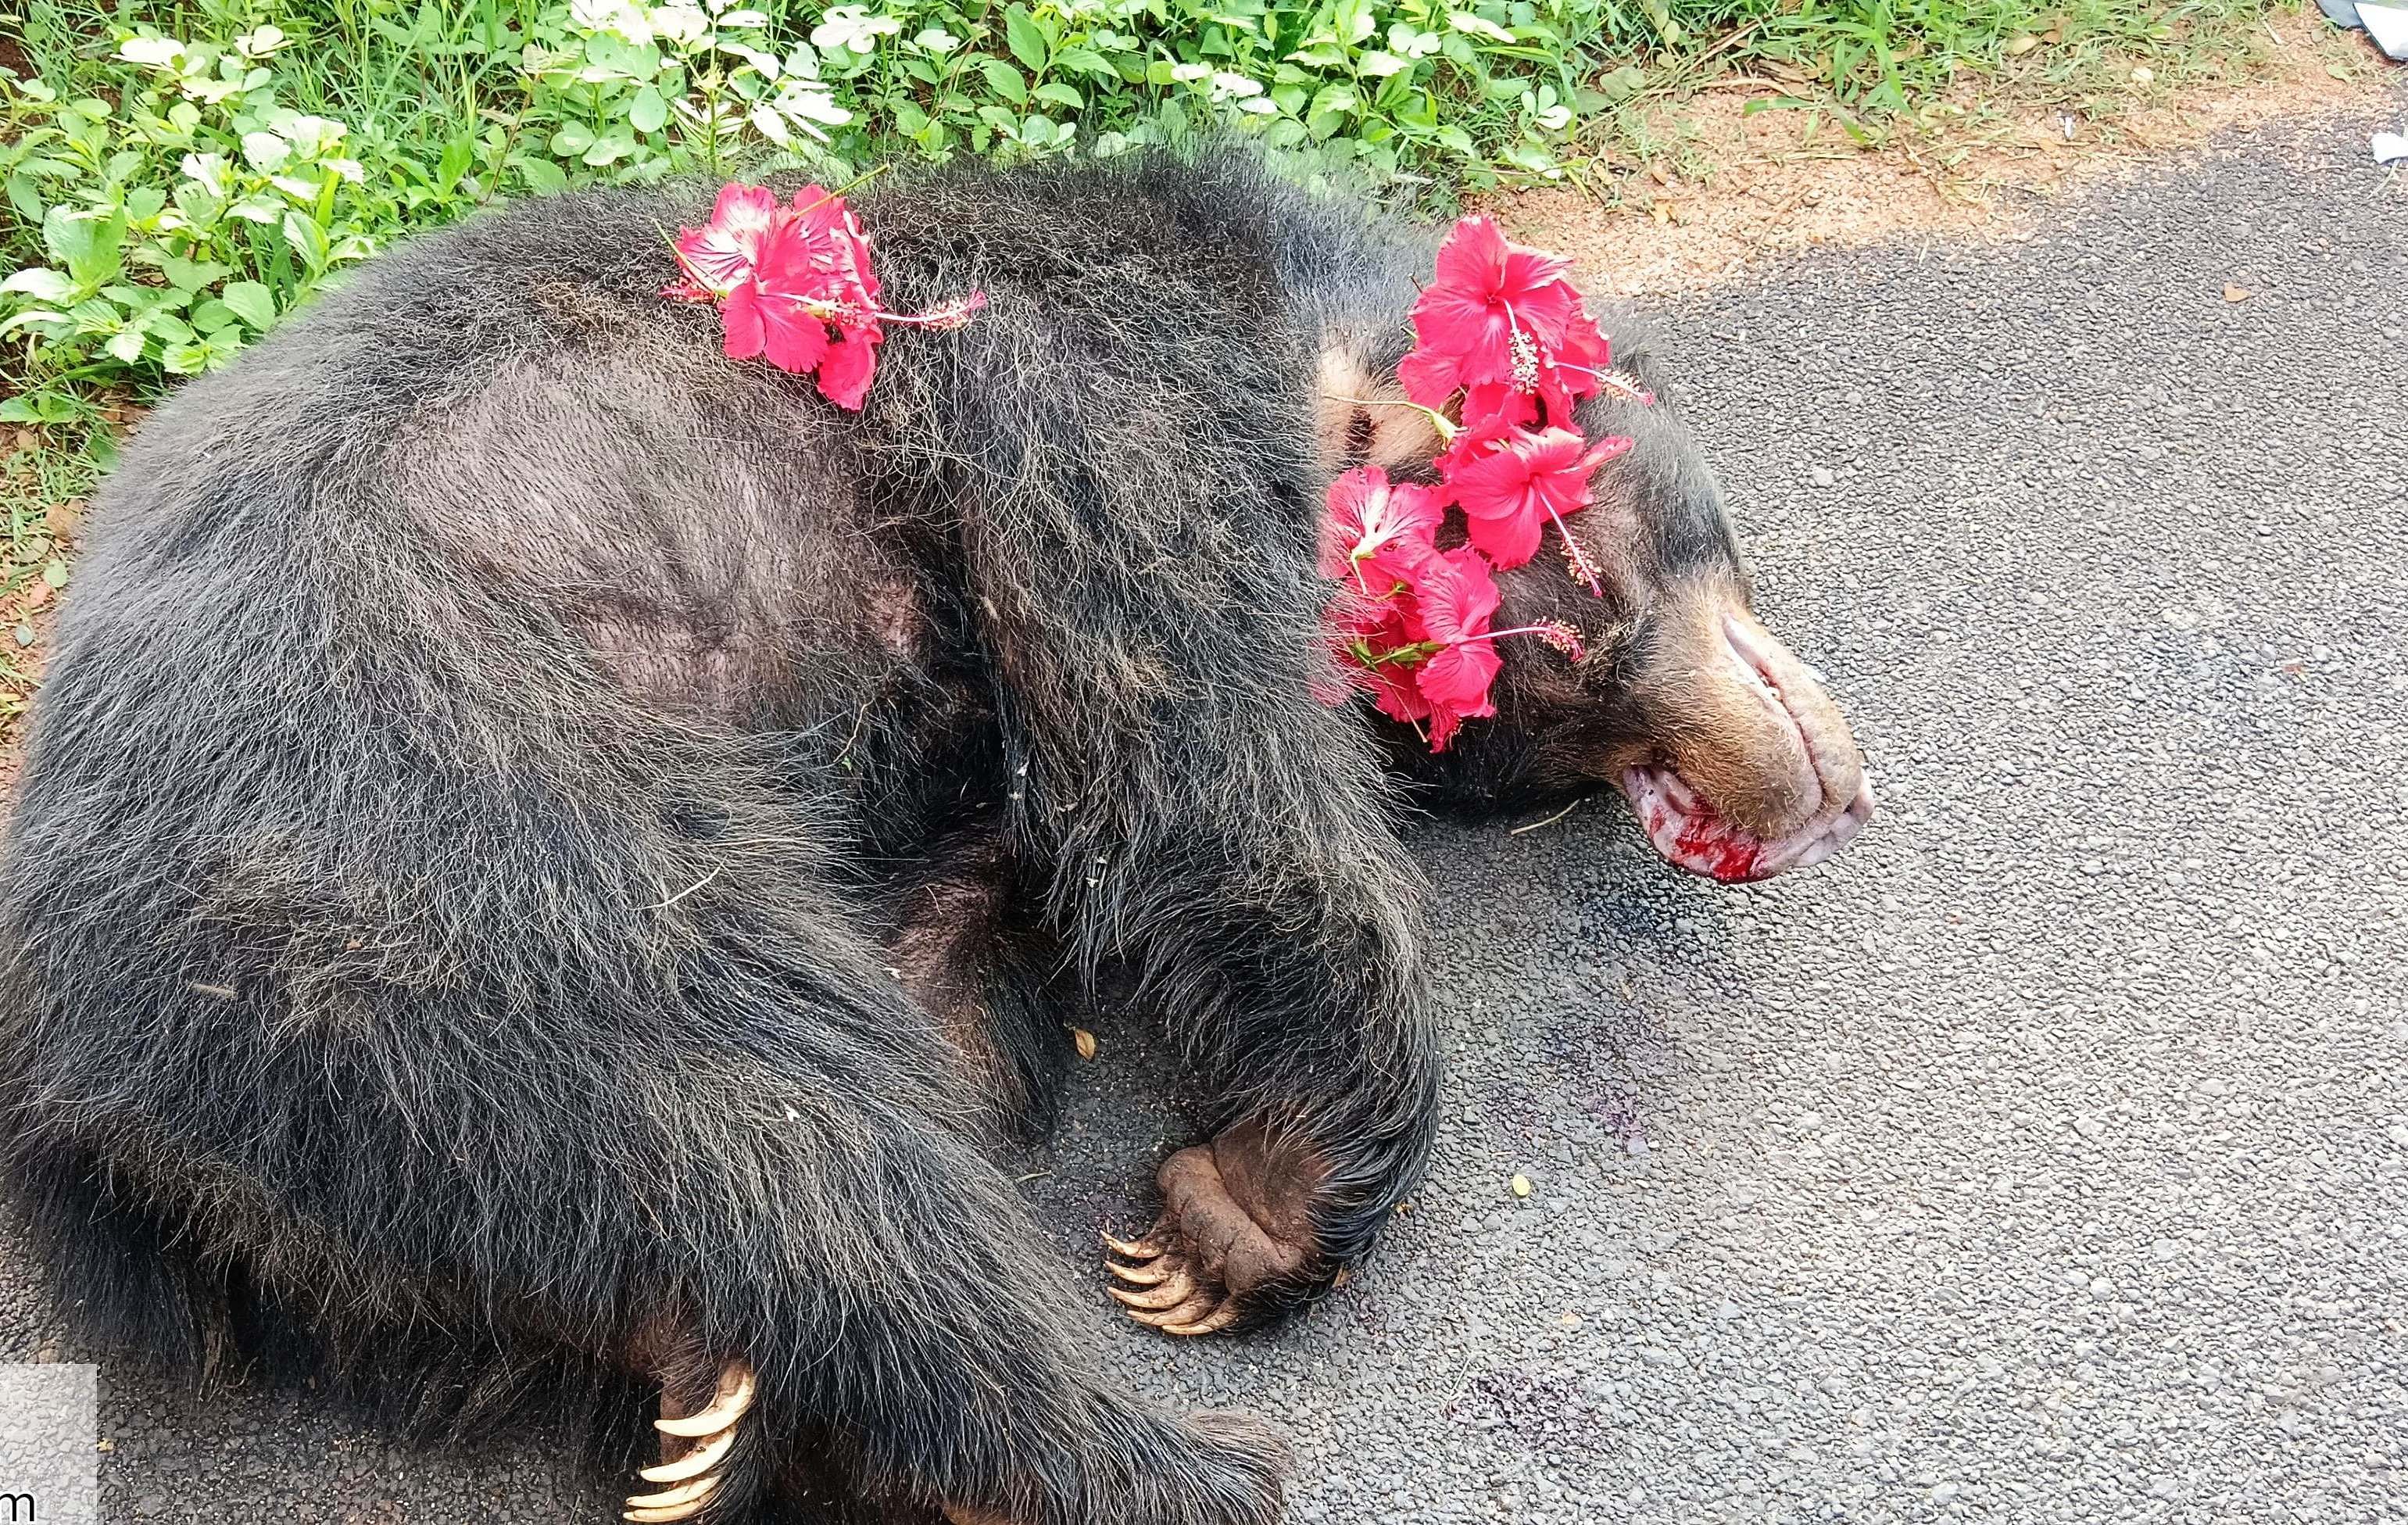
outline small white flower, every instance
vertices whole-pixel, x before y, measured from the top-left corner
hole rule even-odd
[[[1198,64],[1181,64],[1172,66],[1169,72],[1173,82],[1191,83],[1211,78],[1213,72],[1209,65]]]
[[[262,26],[251,32],[237,36],[234,40],[234,48],[245,59],[265,58],[283,46],[288,37],[280,29],[271,24]]]
[[[303,154],[313,157],[330,152],[340,144],[348,131],[340,121],[294,112],[271,123],[278,134]]]
[[[678,44],[689,44],[699,40],[711,31],[711,20],[700,7],[691,5],[669,5],[654,7],[649,15],[652,27],[657,38]]]
[[[1216,71],[1211,75],[1212,86],[1211,98],[1216,102],[1233,99],[1242,100],[1263,94],[1264,85],[1250,77],[1226,71]]]
[[[865,7],[858,5],[839,5],[829,8],[823,22],[809,34],[811,43],[820,49],[843,48],[859,53],[873,50],[877,37],[899,34],[902,23],[893,17],[869,14]]]
[[[832,95],[823,88],[790,81],[771,103],[780,116],[793,125],[823,140],[826,138],[816,124],[845,125],[853,120],[850,111],[836,105]]]
[[[717,45],[720,51],[740,59],[766,79],[775,81],[781,72],[781,63],[775,55],[746,45],[723,40]]]
[[[920,31],[912,39],[912,44],[922,51],[936,55],[944,55],[961,47],[961,40],[940,27],[932,26]]]
[[[173,39],[135,37],[127,39],[121,44],[117,56],[120,60],[149,67],[172,70],[179,67],[185,54],[184,45]]]
[[[589,34],[605,34],[617,36],[637,46],[648,46],[653,41],[653,30],[645,8],[627,0],[571,0],[571,22],[573,27]]]

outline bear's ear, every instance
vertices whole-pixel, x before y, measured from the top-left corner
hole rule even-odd
[[[1440,453],[1443,444],[1426,414],[1408,405],[1393,375],[1379,376],[1364,362],[1358,346],[1333,333],[1326,338],[1318,367],[1315,420],[1320,466],[1332,476],[1360,466],[1376,465],[1392,471],[1423,469]]]

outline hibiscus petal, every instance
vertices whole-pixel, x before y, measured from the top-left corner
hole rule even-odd
[[[818,381],[821,391],[831,402],[843,409],[859,412],[874,375],[878,332],[874,327],[842,329],[819,367]]]
[[[715,201],[711,222],[714,228],[737,237],[758,234],[779,221],[780,209],[776,196],[769,189],[730,182],[722,188]]]
[[[1489,217],[1475,214],[1459,219],[1445,237],[1437,255],[1434,286],[1452,287],[1483,301],[1497,291],[1506,269],[1509,243],[1498,225]]]
[[[752,285],[745,284],[738,287],[727,295],[722,308],[724,355],[732,359],[749,358],[762,352],[765,345],[764,324],[759,298]]]
[[[1460,367],[1453,354],[1437,348],[1417,348],[1399,364],[1398,373],[1399,383],[1408,399],[1421,407],[1440,408],[1461,386]]]
[[[1489,716],[1496,712],[1490,688],[1502,665],[1490,641],[1481,641],[1452,646],[1434,654],[1417,669],[1416,677],[1421,695],[1436,709],[1446,710],[1464,716]]]
[[[1492,577],[1490,563],[1473,548],[1459,547],[1437,554],[1419,568],[1414,586],[1414,606],[1422,628],[1420,637],[1452,646],[1484,635],[1500,597]]]
[[[808,373],[822,364],[830,348],[825,322],[796,302],[775,296],[763,298],[759,303],[766,333],[765,355],[773,366],[796,374]]]
[[[1489,557],[1498,570],[1508,570],[1527,564],[1536,554],[1541,543],[1545,521],[1541,514],[1534,511],[1519,511],[1500,518],[1467,518],[1469,543]]]

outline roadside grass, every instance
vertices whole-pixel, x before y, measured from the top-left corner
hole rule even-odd
[[[455,220],[492,201],[590,182],[793,164],[830,176],[891,151],[982,152],[1001,159],[1173,139],[1216,122],[1262,136],[1298,173],[1368,181],[1394,197],[1443,206],[1464,192],[1567,182],[1612,207],[1653,168],[1698,179],[1713,166],[1679,107],[1707,92],[1744,93],[1748,110],[1794,114],[1806,150],[1834,153],[1977,136],[1986,120],[2040,104],[2094,116],[2250,73],[2271,38],[2262,19],[2294,0],[882,0],[836,7],[807,0],[701,0],[705,39],[629,41],[625,0],[0,0],[0,727],[23,704],[42,609],[64,582],[74,511],[110,460],[119,424],[187,374],[222,364],[351,263],[406,232]],[[121,58],[122,39],[136,35],[188,44],[176,57]]]

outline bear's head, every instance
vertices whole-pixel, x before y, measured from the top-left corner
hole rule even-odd
[[[1751,579],[1713,470],[1670,399],[1653,350],[1630,335],[1612,336],[1616,377],[1655,402],[1606,395],[1583,401],[1578,419],[1588,439],[1627,436],[1633,448],[1596,470],[1593,504],[1565,522],[1602,577],[1601,597],[1570,572],[1555,526],[1530,563],[1498,573],[1497,629],[1561,622],[1580,633],[1584,652],[1576,657],[1531,637],[1498,641],[1494,718],[1467,720],[1446,751],[1434,754],[1408,727],[1383,719],[1398,769],[1457,803],[1508,808],[1543,804],[1608,784],[1624,792],[1653,845],[1674,865],[1727,882],[1758,880],[1821,862],[1846,845],[1873,813],[1873,793],[1849,727],[1811,669],[1767,629],[1753,609]],[[1324,352],[1320,426],[1326,468],[1378,464],[1401,480],[1431,481],[1440,439],[1421,413],[1398,406],[1392,355],[1369,359],[1359,343]],[[1460,511],[1450,510],[1440,546],[1464,540]]]

